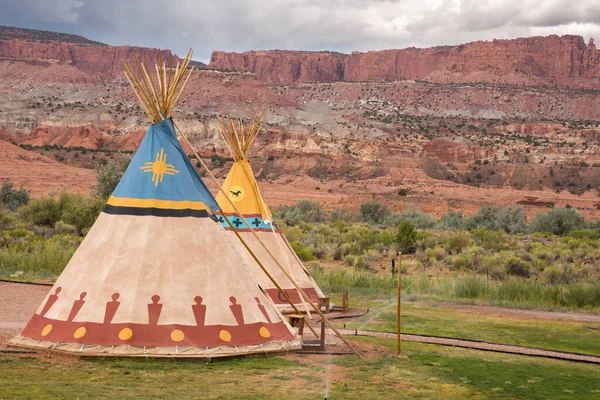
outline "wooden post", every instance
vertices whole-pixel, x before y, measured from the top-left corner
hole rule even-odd
[[[401,255],[399,252],[398,257],[398,267],[397,271],[398,281],[397,304],[397,355],[399,356],[401,353],[401,323],[400,319],[401,315],[401,261]]]
[[[321,321],[321,326],[320,345],[321,351],[325,352],[325,329],[326,327],[325,320],[324,317]]]

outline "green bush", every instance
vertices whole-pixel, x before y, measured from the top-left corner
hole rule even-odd
[[[392,214],[388,207],[377,202],[369,202],[363,203],[360,207],[360,212],[359,216],[361,221],[370,224],[382,224],[386,218],[387,218]]]
[[[316,257],[313,252],[313,248],[306,248],[301,244],[297,241],[294,241],[290,243],[290,244],[293,249],[299,258],[303,261],[312,261],[316,259]]]
[[[461,230],[465,228],[465,222],[463,218],[463,211],[456,212],[450,209],[441,219],[439,226],[439,229],[446,230]]]
[[[449,253],[454,253],[462,251],[465,248],[470,245],[471,241],[468,235],[464,232],[457,232],[452,234],[448,237],[444,246]]]
[[[306,200],[302,200],[293,206],[287,206],[283,208],[276,213],[276,217],[283,219],[287,225],[295,225],[301,222],[316,223],[325,221],[326,217],[326,213],[322,208],[321,204],[317,202],[313,202]]]
[[[530,232],[549,232],[559,236],[563,236],[574,230],[579,230],[584,229],[586,225],[584,217],[573,208],[556,208],[551,210],[546,214],[538,213],[532,221],[529,228]]]
[[[19,189],[15,189],[12,183],[6,180],[5,180],[0,188],[0,202],[9,210],[14,211],[21,206],[25,205],[29,202],[30,198],[29,193],[22,187]]]
[[[105,159],[101,159],[96,169],[97,171],[96,184],[94,188],[96,196],[106,201],[113,192],[127,169],[132,158],[122,153],[117,159],[108,161]]]
[[[503,233],[500,231],[494,231],[488,230],[484,228],[480,228],[473,231],[472,235],[476,240],[478,244],[487,250],[499,252],[507,248],[508,244],[505,238]]]

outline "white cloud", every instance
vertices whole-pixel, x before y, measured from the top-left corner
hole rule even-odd
[[[2,0],[4,11],[0,18],[0,23],[13,25],[21,21],[30,28],[38,22],[41,27],[72,32],[112,44],[133,44],[174,49],[177,53],[184,53],[189,46],[196,49],[196,58],[208,60],[211,50],[243,51],[253,49],[287,49],[349,51],[458,44],[470,41],[537,35],[573,33],[588,36],[600,36],[600,3],[596,0],[579,0],[575,2],[564,0],[244,0],[174,0],[170,1],[148,0],[53,0]]]

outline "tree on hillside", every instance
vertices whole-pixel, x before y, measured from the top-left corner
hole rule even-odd
[[[416,242],[417,238],[417,233],[414,225],[409,222],[405,220],[399,225],[398,230],[396,234],[396,241],[402,253],[408,253],[412,252]]]

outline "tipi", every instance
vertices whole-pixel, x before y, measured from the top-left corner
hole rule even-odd
[[[303,305],[304,299],[280,267],[286,268],[287,273],[308,296],[313,303],[318,304],[320,298],[324,296],[320,289],[292,248],[281,230],[273,220],[271,213],[260,192],[248,158],[248,153],[261,127],[263,114],[257,113],[250,128],[245,129],[241,121],[235,121],[230,118],[220,118],[218,129],[235,161],[222,186],[222,191],[217,194],[216,199],[221,210],[216,213],[225,230],[231,231],[231,228],[221,215],[226,215],[244,240],[261,261],[263,265],[284,290],[292,302],[298,306]],[[292,311],[291,306],[278,290],[246,252],[241,255],[249,265],[254,266],[252,275],[282,312]],[[249,223],[264,247],[251,232],[244,220]],[[265,248],[275,255],[280,265],[266,252]],[[239,217],[237,210],[243,215],[243,219]],[[228,200],[223,193],[227,194]]]
[[[126,73],[152,123],[129,166],[103,211],[39,308],[21,334],[10,342],[16,346],[48,349],[81,355],[216,357],[297,349],[302,345],[284,318],[251,277],[240,253],[246,251],[237,240],[233,241],[213,215],[219,206],[191,164],[176,137],[170,114],[181,89],[176,92],[191,57],[190,52],[181,65],[171,69],[163,64],[158,68],[159,90],[142,64],[138,64],[141,74],[126,65]],[[145,90],[137,84],[147,85],[151,90]]]

